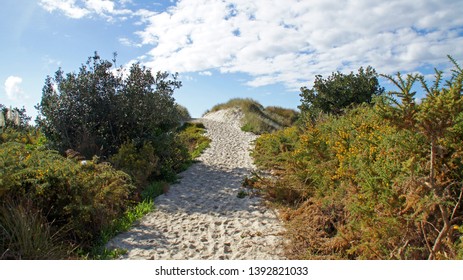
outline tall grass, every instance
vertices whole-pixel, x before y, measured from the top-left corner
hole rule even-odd
[[[46,260],[63,259],[67,259],[71,250],[71,246],[62,241],[61,235],[62,231],[54,229],[52,224],[48,223],[40,212],[21,205],[16,205],[12,203],[7,203],[0,207],[0,259],[26,259],[30,260],[37,259]]]

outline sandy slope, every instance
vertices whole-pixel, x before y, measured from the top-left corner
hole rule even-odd
[[[249,154],[250,142],[256,138],[253,134],[242,132],[239,128],[239,121],[242,116],[238,110],[231,109],[208,114],[200,120],[205,125],[212,140],[211,147],[204,152],[197,163],[181,174],[180,184],[172,185],[168,193],[157,198],[155,202],[156,210],[146,216],[128,232],[121,234],[109,242],[107,246],[111,248],[125,248],[129,252],[122,258],[135,259],[282,259],[281,234],[283,229],[274,212],[263,206],[260,199],[256,197],[237,198],[244,177],[254,168]]]

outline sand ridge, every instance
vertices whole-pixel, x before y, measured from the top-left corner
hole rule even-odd
[[[282,248],[282,234],[284,230],[274,211],[265,207],[259,197],[247,196],[241,199],[237,196],[244,178],[255,168],[248,152],[256,135],[239,130],[242,113],[237,109],[229,109],[207,114],[200,120],[206,127],[208,136],[212,139],[211,146],[199,157],[199,161],[180,175],[180,183],[172,185],[168,193],[160,196],[155,201],[156,210],[147,215],[130,230],[117,236],[107,244],[107,248],[124,248],[129,252],[121,258],[128,259],[158,259],[162,260],[177,259],[229,259],[233,260],[244,259],[283,259]]]

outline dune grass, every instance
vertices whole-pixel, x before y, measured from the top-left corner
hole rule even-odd
[[[241,128],[244,131],[251,132],[258,134],[275,131],[285,127],[289,127],[295,123],[299,116],[299,113],[294,110],[275,106],[265,107],[255,100],[248,98],[234,98],[225,103],[218,104],[211,108],[209,112],[213,112],[225,109],[236,108],[240,108],[244,114],[243,124]]]
[[[65,259],[69,257],[69,252],[73,250],[72,246],[64,242],[62,238],[63,229],[56,229],[51,223],[47,222],[41,212],[31,208],[32,207],[11,203],[5,203],[0,209],[0,260],[5,259],[14,259],[18,260],[25,259],[33,260],[38,259],[44,260]]]
[[[205,127],[202,123],[186,122],[180,129],[179,136],[187,148],[192,161],[199,156],[209,145],[211,141],[209,138],[204,135],[206,131]]]

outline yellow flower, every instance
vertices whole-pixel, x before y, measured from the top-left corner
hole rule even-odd
[[[458,225],[454,225],[453,228],[453,229],[458,230],[459,228],[459,226]]]

